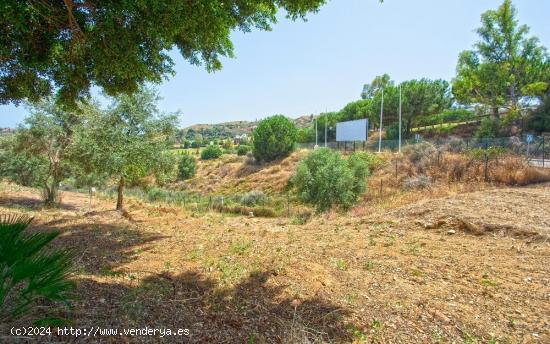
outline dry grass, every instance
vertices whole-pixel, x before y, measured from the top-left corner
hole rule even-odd
[[[148,205],[130,199],[127,208],[132,222],[110,210],[114,206],[111,201],[95,200],[90,210],[86,195],[65,192],[63,208],[41,209],[36,190],[0,185],[0,213],[26,213],[36,218],[33,230],[57,229],[63,232],[56,245],[74,248],[78,253],[76,279],[79,297],[69,315],[73,327],[187,327],[191,330],[190,343],[328,343],[370,342],[389,343],[447,342],[548,342],[550,310],[547,297],[550,260],[550,244],[541,237],[547,233],[550,214],[544,209],[550,201],[549,186],[497,189],[466,193],[466,186],[449,187],[444,194],[434,189],[391,195],[375,203],[363,203],[346,215],[334,211],[301,224],[285,218],[252,218],[212,213],[197,215],[173,207]],[[101,338],[106,342],[124,342],[135,343],[162,342],[160,338],[134,337],[130,338]],[[49,341],[63,341],[67,339],[49,337]],[[457,231],[453,236],[446,233],[451,229]]]
[[[198,192],[202,192],[206,191],[217,194],[222,194],[241,193],[253,190],[260,190],[269,193],[277,193],[282,191],[287,184],[289,179],[294,171],[297,163],[308,153],[304,150],[295,152],[290,156],[284,159],[267,164],[257,164],[249,158],[245,157],[238,157],[234,155],[224,155],[219,160],[209,161],[198,161],[197,177],[173,187],[183,188]]]

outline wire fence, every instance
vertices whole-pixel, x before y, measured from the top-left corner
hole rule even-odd
[[[408,146],[417,144],[423,142],[429,142],[438,148],[445,148],[452,151],[464,151],[476,149],[487,149],[497,147],[504,149],[508,152],[516,155],[523,156],[534,166],[545,167],[550,168],[550,137],[526,135],[520,136],[493,138],[462,138],[456,137],[433,139],[410,139],[402,140],[401,147],[403,149]],[[385,151],[397,152],[399,149],[399,140],[371,140],[369,141],[341,142],[327,142],[326,147],[346,153],[350,153],[356,151],[368,151],[372,152]],[[314,149],[316,145],[314,141],[310,143],[300,143],[296,146],[301,149]],[[325,142],[320,142],[317,147],[325,147]]]

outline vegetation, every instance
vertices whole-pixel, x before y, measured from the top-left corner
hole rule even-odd
[[[474,134],[476,138],[495,138],[499,136],[500,130],[500,122],[495,118],[484,118]]]
[[[72,297],[71,293],[75,286],[69,278],[72,268],[72,256],[66,251],[48,249],[48,245],[58,236],[59,232],[41,232],[30,234],[25,232],[32,219],[18,216],[1,216],[0,222],[0,322],[8,323],[25,315],[41,302],[45,300],[51,302],[67,305],[68,300]],[[53,314],[47,314],[45,318],[37,319],[39,323],[57,324],[62,320],[51,316]],[[53,307],[47,307],[50,311]]]
[[[506,108],[514,120],[520,113],[521,106],[529,103],[529,99],[540,97],[548,88],[548,80],[549,56],[544,47],[540,45],[538,39],[534,37],[528,37],[529,29],[526,25],[519,25],[517,18],[517,11],[510,0],[504,0],[503,4],[496,10],[490,10],[481,15],[482,26],[476,31],[481,38],[473,50],[465,51],[460,55],[457,70],[457,75],[453,82],[453,92],[457,100],[465,104],[481,105],[490,108],[494,117],[498,119],[500,108]]]
[[[269,162],[282,157],[288,156],[294,148],[296,141],[296,136],[297,132],[293,123],[288,119],[280,114],[261,120],[253,134],[253,153],[255,158],[259,161],[264,161]]]
[[[296,173],[291,180],[291,184],[295,189],[300,199],[305,202],[315,205],[318,211],[324,211],[336,205],[346,209],[350,208],[356,201],[359,195],[365,191],[366,185],[366,178],[369,174],[368,153],[358,153],[354,154],[346,161],[339,153],[326,148],[321,148],[314,151],[299,164],[297,168]]]
[[[75,142],[75,153],[79,158],[78,163],[84,171],[94,171],[104,173],[117,181],[118,194],[116,207],[117,211],[123,209],[124,188],[129,183],[134,183],[147,176],[154,175],[159,184],[172,178],[175,173],[176,161],[174,155],[169,153],[169,148],[173,146],[171,139],[175,132],[176,115],[160,115],[156,105],[157,97],[154,91],[144,88],[131,96],[122,96],[114,100],[113,104],[109,110],[90,113],[79,130]]]
[[[220,57],[233,57],[233,45],[229,36],[236,28],[248,33],[253,28],[269,31],[279,9],[283,9],[290,19],[303,18],[309,12],[318,11],[324,0],[288,0],[253,2],[232,1],[221,3],[215,0],[195,2],[176,1],[167,5],[161,2],[127,2],[119,3],[64,0],[64,5],[45,3],[39,6],[33,3],[11,0],[4,3],[0,10],[2,33],[0,37],[0,66],[0,103],[17,102],[28,99],[36,101],[57,91],[62,102],[71,103],[88,95],[91,85],[98,85],[110,96],[135,92],[146,82],[158,83],[166,76],[174,73],[174,61],[167,52],[175,47],[189,63],[198,65],[203,63],[208,71],[219,70],[222,66]]]
[[[195,175],[196,171],[196,159],[190,155],[186,154],[184,154],[180,159],[178,165],[178,179],[180,180],[184,180],[192,178]]]
[[[237,155],[242,156],[246,155],[251,151],[251,147],[247,145],[242,145],[242,144],[238,146],[237,151]]]
[[[209,145],[201,151],[201,159],[204,160],[216,159],[222,156],[223,152],[221,148],[219,146],[215,145]]]
[[[44,200],[47,205],[52,205],[57,202],[59,183],[69,176],[71,172],[71,156],[70,152],[76,126],[80,123],[81,118],[73,113],[65,111],[62,107],[56,105],[53,99],[48,99],[31,106],[31,112],[25,121],[25,125],[20,127],[14,136],[3,140],[4,159],[0,162],[0,171],[5,176],[24,185],[42,188]]]

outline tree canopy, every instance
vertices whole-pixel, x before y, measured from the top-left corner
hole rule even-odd
[[[109,110],[89,114],[79,130],[75,140],[75,154],[78,158],[78,164],[85,171],[90,171],[107,175],[116,180],[118,184],[117,210],[121,210],[123,206],[123,194],[126,184],[134,182],[149,175],[154,174],[157,180],[161,182],[175,172],[175,157],[167,150],[172,146],[176,128],[176,115],[161,115],[156,107],[157,96],[154,91],[142,88],[132,95],[124,95],[117,98]]]
[[[491,108],[496,118],[500,107],[505,107],[513,114],[518,112],[521,101],[526,98],[541,96],[548,87],[548,70],[550,66],[549,56],[545,48],[540,45],[537,37],[528,37],[529,29],[526,25],[520,25],[517,19],[517,11],[510,0],[506,0],[497,10],[490,10],[481,15],[482,26],[476,31],[480,37],[473,50],[465,51],[460,54],[457,69],[457,75],[453,82],[453,92],[458,101],[468,104],[474,104],[487,106]]]
[[[279,9],[284,9],[290,19],[304,18],[307,13],[317,11],[326,0],[266,0],[254,1],[232,0],[227,1],[207,0],[195,1],[173,0],[156,1],[64,0],[29,1],[5,0],[0,8],[0,104],[29,100],[34,101],[57,92],[64,103],[70,103],[89,94],[91,86],[96,85],[112,96],[122,93],[133,93],[144,82],[160,82],[162,78],[174,73],[172,58],[167,54],[175,47],[186,60],[194,64],[203,64],[209,72],[222,68],[220,57],[233,57],[234,51],[230,36],[232,31],[238,29],[246,32],[253,29],[270,30],[272,24],[278,21],[276,15]]]

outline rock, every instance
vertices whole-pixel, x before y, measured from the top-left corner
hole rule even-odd
[[[452,229],[448,231],[447,234],[452,235],[456,233],[457,232],[453,229]]]
[[[466,232],[476,235],[481,235],[484,233],[484,229],[477,225],[463,219],[458,219],[460,227]]]

